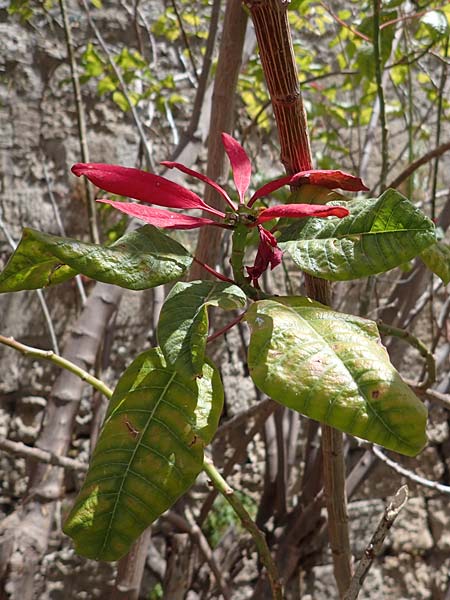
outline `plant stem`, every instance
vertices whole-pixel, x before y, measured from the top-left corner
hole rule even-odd
[[[249,230],[244,224],[240,223],[239,222],[232,234],[232,251],[230,259],[230,263],[232,267],[234,280],[248,296],[253,299],[257,299],[259,295],[257,290],[249,284],[245,276],[243,263],[245,252],[247,238]]]
[[[205,458],[204,465],[204,470],[210,479],[213,485],[218,491],[232,507],[239,518],[243,527],[249,532],[253,539],[261,560],[266,568],[272,591],[273,598],[276,600],[282,600],[283,596],[282,587],[280,582],[277,568],[273,560],[265,538],[263,534],[253,520],[232,489],[223,478],[209,459]]]
[[[305,111],[302,98],[287,12],[288,3],[278,0],[268,0],[261,2],[254,0],[246,0],[255,28],[263,68],[272,102],[279,135],[281,150],[281,159],[288,174],[313,168],[313,164]],[[351,559],[348,529],[346,522],[345,464],[342,449],[342,434],[324,425],[323,447],[324,489],[327,502],[329,539],[331,547],[343,549],[338,561],[333,553],[335,575],[339,588],[347,589],[351,576]],[[331,298],[331,287],[327,281],[314,278],[305,274],[306,291],[309,297],[329,305]],[[339,522],[333,523],[338,516]]]
[[[339,431],[326,425],[322,425],[322,447],[324,470],[324,486],[328,516],[328,529],[334,567],[334,574],[339,592],[341,597],[348,588],[352,577],[350,558],[351,554],[348,531],[348,521],[345,488],[345,468],[343,448],[343,434]]]
[[[87,163],[89,159],[84,108],[82,100],[81,90],[78,76],[72,36],[70,25],[67,14],[65,0],[59,0],[60,9],[61,13],[66,40],[67,49],[76,108],[80,147],[82,162]],[[98,244],[100,240],[97,223],[97,218],[95,202],[92,187],[87,178],[84,178],[85,191],[87,203],[89,231],[91,241]]]
[[[432,353],[424,343],[418,338],[405,329],[400,328],[389,325],[380,320],[377,321],[377,326],[381,334],[388,336],[393,336],[402,339],[417,350],[426,361],[427,373],[427,378],[417,386],[425,389],[431,386],[436,381],[436,365],[434,357]]]
[[[8,346],[20,352],[25,356],[49,361],[58,366],[70,372],[89,384],[110,399],[113,392],[106,384],[72,362],[60,356],[51,350],[44,350],[25,345],[17,341],[13,338],[0,335],[0,344]]]
[[[373,0],[373,44],[375,68],[375,73],[377,88],[377,93],[379,101],[380,113],[381,139],[381,157],[382,161],[380,177],[380,188],[382,192],[386,189],[386,181],[388,170],[388,135],[386,119],[386,113],[384,93],[382,77],[381,37],[381,0]]]

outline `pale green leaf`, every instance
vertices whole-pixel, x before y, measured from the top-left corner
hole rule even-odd
[[[248,364],[252,379],[262,391],[278,402],[307,416],[341,430],[407,455],[415,455],[422,449],[426,441],[425,431],[427,411],[422,402],[416,397],[391,364],[387,353],[381,344],[376,324],[368,320],[334,311],[320,304],[302,297],[287,297],[256,302],[251,306],[246,317],[252,331],[248,355]]]

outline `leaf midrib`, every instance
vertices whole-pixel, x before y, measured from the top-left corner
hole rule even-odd
[[[132,454],[129,459],[127,467],[123,475],[121,482],[111,514],[111,516],[105,535],[105,539],[99,554],[101,557],[109,541],[120,498],[129,472],[133,463],[134,459],[144,437],[158,408],[169,388],[176,376],[176,372],[173,372],[164,389],[160,395],[151,412],[143,429],[138,442],[136,444]]]

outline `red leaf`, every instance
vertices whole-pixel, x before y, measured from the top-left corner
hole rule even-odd
[[[169,229],[193,229],[207,225],[224,226],[224,224],[208,219],[194,217],[177,213],[162,209],[147,206],[135,203],[131,203],[119,202],[106,199],[97,199],[97,201],[107,204],[124,213],[160,228]]]
[[[344,172],[340,170],[312,170],[301,173],[294,174],[291,179],[291,184],[300,183],[308,183],[314,185],[322,186],[330,189],[334,189],[338,188],[343,190],[356,192],[359,191],[369,191],[360,178]]]
[[[224,217],[223,213],[206,205],[201,198],[189,190],[160,176],[136,169],[113,165],[97,163],[77,163],[72,168],[72,172],[77,176],[84,175],[99,188],[111,193],[136,199],[141,201],[171,208],[190,209],[200,209],[219,216]]]
[[[307,204],[288,204],[284,205],[278,205],[267,208],[261,211],[255,224],[259,224],[277,218],[295,218],[336,216],[340,218],[346,217],[349,213],[347,208],[340,206],[331,206]]]
[[[226,133],[222,133],[222,140],[224,147],[230,161],[232,169],[234,181],[240,198],[240,203],[244,203],[244,197],[249,187],[251,175],[251,164],[248,155],[240,144],[231,136]]]
[[[270,267],[272,270],[281,263],[283,253],[277,245],[277,241],[274,235],[259,225],[258,227],[260,240],[254,264],[252,267],[246,267],[253,284],[258,287],[257,279]]]
[[[206,183],[211,186],[221,195],[234,211],[236,211],[236,207],[227,193],[221,186],[207,176],[202,174],[187,167],[180,163],[169,161],[162,161],[160,164],[165,166],[170,169],[175,168],[189,175]]]
[[[292,185],[307,184],[322,186],[331,189],[339,188],[348,191],[367,191],[368,189],[363,183],[361,179],[339,170],[311,170],[299,172],[291,176],[282,177],[267,183],[257,190],[247,204],[250,208],[256,200],[260,198],[268,195],[285,185]]]

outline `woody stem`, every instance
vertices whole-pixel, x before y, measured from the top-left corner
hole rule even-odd
[[[284,0],[244,0],[249,10],[255,29],[263,68],[272,103],[280,140],[281,159],[288,174],[311,169],[313,165],[305,111],[301,94],[287,11],[289,3]],[[349,586],[351,578],[351,558],[347,520],[345,484],[345,464],[343,452],[342,433],[326,425],[322,425],[322,442],[324,473],[324,488],[327,506],[329,539],[332,550],[336,582],[341,596]],[[330,283],[305,274],[305,283],[308,296],[329,305],[331,296]]]

